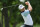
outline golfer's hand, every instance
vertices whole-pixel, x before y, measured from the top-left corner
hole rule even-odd
[[[26,5],[28,5],[28,9],[31,13],[32,10],[32,7],[30,3],[28,2],[30,1],[25,2]]]
[[[24,3],[27,5],[29,5],[30,4],[28,0],[27,2]]]

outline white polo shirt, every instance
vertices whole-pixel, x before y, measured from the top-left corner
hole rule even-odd
[[[25,10],[25,11],[21,13],[22,16],[24,20],[24,24],[29,25],[33,25],[33,21],[31,15],[30,16],[30,11],[29,10]]]

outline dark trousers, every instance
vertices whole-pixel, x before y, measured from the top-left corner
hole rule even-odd
[[[33,24],[32,26],[30,25],[24,25],[24,27],[33,27]]]

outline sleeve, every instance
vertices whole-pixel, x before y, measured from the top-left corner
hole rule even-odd
[[[31,11],[27,10],[22,14],[25,16],[27,16],[30,12]]]

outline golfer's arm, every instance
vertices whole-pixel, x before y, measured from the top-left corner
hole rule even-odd
[[[32,7],[30,3],[28,5],[28,9],[31,13],[32,10]]]

